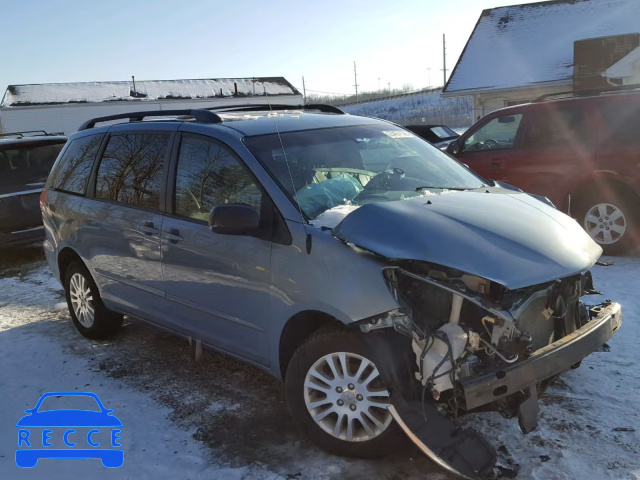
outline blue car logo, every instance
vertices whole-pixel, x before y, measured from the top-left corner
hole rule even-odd
[[[120,444],[122,423],[114,414],[114,410],[106,409],[96,394],[89,392],[51,392],[43,394],[34,408],[25,410],[26,415],[17,422],[18,432],[18,448],[14,454],[17,467],[26,468],[35,467],[39,459],[100,459],[104,467],[112,468],[122,467],[124,460],[124,452]],[[53,409],[46,409],[41,406],[46,399],[48,404],[63,401],[87,404],[93,408]]]

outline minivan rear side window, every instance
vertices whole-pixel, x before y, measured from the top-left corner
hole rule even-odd
[[[98,169],[95,193],[95,197],[151,209],[159,209],[159,205],[164,163],[168,147],[170,134],[123,134],[111,136],[108,143]]]
[[[72,141],[50,175],[48,183],[48,188],[68,193],[83,195],[85,194],[88,181],[101,143],[104,136],[103,134],[80,137]]]

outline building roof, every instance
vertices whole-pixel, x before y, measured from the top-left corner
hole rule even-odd
[[[213,79],[135,81],[135,90],[133,81],[90,82],[13,85],[8,86],[0,107],[46,105],[81,103],[97,103],[115,101],[153,101],[162,100],[219,98],[236,96],[234,84],[237,84],[238,96],[265,95],[273,96],[286,95],[300,95],[299,91],[282,77],[261,77],[259,78],[237,78]]]
[[[480,90],[497,90],[562,83],[568,83],[572,80],[574,41],[605,36],[634,33],[638,31],[640,14],[640,0],[556,0],[551,1],[489,9],[483,11],[444,89],[445,93],[468,93]]]
[[[619,79],[634,76],[636,66],[640,65],[640,47],[636,47],[635,49],[606,70],[602,75],[611,79]]]

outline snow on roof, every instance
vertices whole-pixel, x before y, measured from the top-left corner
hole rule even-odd
[[[602,75],[611,79],[618,79],[633,76],[635,67],[640,64],[640,47],[636,47],[635,49],[606,70]]]
[[[17,85],[10,85],[7,89],[1,107],[13,106],[44,105],[74,103],[86,103],[116,101],[151,101],[167,99],[200,99],[235,96],[235,84],[237,84],[238,96],[264,95],[266,89],[267,95],[299,95],[298,91],[283,77],[264,78],[246,78],[179,80],[165,80],[135,81],[135,89],[132,81],[90,82]]]
[[[444,90],[448,93],[476,90],[494,90],[570,81],[573,74],[573,50],[575,41],[589,38],[634,33],[639,30],[640,0],[556,0],[552,1],[488,9],[483,11],[469,40]]]

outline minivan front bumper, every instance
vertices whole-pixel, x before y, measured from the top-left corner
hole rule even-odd
[[[470,410],[487,405],[510,395],[518,394],[521,402],[518,408],[518,419],[523,432],[527,433],[536,427],[538,408],[538,387],[544,385],[544,381],[550,379],[574,366],[591,353],[601,348],[622,325],[622,307],[616,303],[605,303],[590,321],[574,332],[555,342],[535,352],[528,359],[495,372],[459,379],[466,410]],[[472,428],[458,429],[438,412],[434,404],[416,399],[405,400],[400,394],[393,397],[390,411],[402,430],[422,452],[443,468],[465,479],[492,478],[493,467],[497,459],[495,450],[484,437]]]
[[[526,360],[506,367],[498,371],[461,379],[460,381],[467,410],[471,410],[532,387],[569,369],[589,355],[602,347],[620,327],[622,322],[622,309],[619,303],[609,303],[602,308],[596,317],[569,335],[538,350]]]

